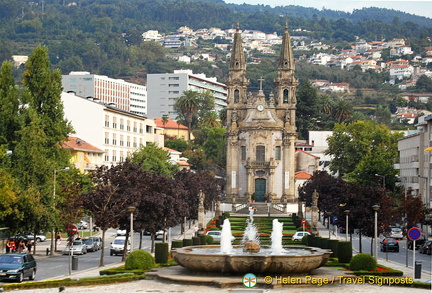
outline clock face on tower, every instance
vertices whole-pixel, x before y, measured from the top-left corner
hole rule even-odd
[[[264,105],[260,104],[257,106],[257,110],[259,111],[263,111],[264,109]]]

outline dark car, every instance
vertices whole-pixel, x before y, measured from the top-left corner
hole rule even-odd
[[[102,248],[102,238],[98,236],[92,236],[88,238],[92,239],[93,239],[93,240],[96,244],[97,250],[103,249]]]
[[[415,249],[419,249],[420,247],[421,246],[426,242],[426,238],[423,236],[422,236],[417,240],[415,242]],[[408,243],[408,249],[412,250],[413,248],[413,241],[410,240]]]
[[[419,253],[423,253],[429,255],[431,255],[432,251],[431,253],[432,247],[432,241],[426,241],[424,244],[419,247]]]
[[[381,251],[385,252],[390,251],[399,252],[399,244],[397,239],[391,238],[385,238],[380,242],[381,246]]]
[[[21,253],[8,253],[0,256],[0,280],[11,280],[21,282],[27,277],[31,280],[35,279],[37,269],[37,265],[35,260],[31,254]]]
[[[82,241],[86,246],[87,251],[89,251],[93,252],[98,250],[98,244],[93,240],[95,239],[89,238],[83,238]]]

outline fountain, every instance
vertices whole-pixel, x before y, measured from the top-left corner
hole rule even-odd
[[[277,219],[273,220],[273,226],[271,238],[272,242],[272,246],[260,246],[256,227],[253,222],[253,218],[250,216],[242,241],[242,245],[231,245],[231,226],[229,220],[225,218],[222,228],[222,234],[221,245],[192,246],[176,249],[173,253],[173,257],[176,262],[182,266],[192,271],[203,272],[236,273],[242,274],[251,272],[258,274],[262,273],[295,274],[307,273],[325,264],[331,255],[331,251],[313,247],[294,246],[286,247],[282,247],[282,233],[283,223],[279,223]]]

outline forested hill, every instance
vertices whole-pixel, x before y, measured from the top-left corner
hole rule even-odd
[[[142,44],[142,33],[148,30],[157,30],[163,34],[170,34],[183,25],[195,29],[217,27],[224,29],[235,27],[239,22],[242,29],[260,30],[266,33],[283,33],[287,18],[292,35],[306,34],[313,39],[325,40],[329,43],[353,42],[359,37],[368,41],[385,39],[402,38],[416,51],[428,46],[428,37],[432,37],[432,19],[386,9],[372,8],[357,10],[352,13],[316,9],[297,6],[272,7],[264,5],[241,5],[227,4],[221,0],[26,0],[0,0],[0,62],[11,59],[11,55],[29,55],[39,44],[46,44],[49,49],[51,63],[65,72],[72,70],[85,70],[97,74],[106,74],[114,77],[129,76],[138,70],[140,73],[172,70],[172,64],[165,66],[159,62],[165,55],[162,49],[149,44]],[[213,44],[206,44],[210,49]]]

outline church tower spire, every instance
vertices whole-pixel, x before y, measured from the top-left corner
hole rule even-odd
[[[295,107],[296,101],[295,92],[296,86],[299,84],[294,75],[295,66],[290,35],[288,31],[288,24],[286,21],[285,31],[283,35],[282,41],[282,45],[279,58],[278,65],[278,72],[277,77],[274,82],[277,90],[277,99],[278,108],[282,108],[286,109]]]
[[[235,32],[229,65],[229,74],[228,79],[226,83],[228,87],[228,107],[232,107],[236,108],[245,104],[246,98],[247,88],[249,84],[249,81],[246,76],[246,62],[243,47],[240,29],[238,25]]]

